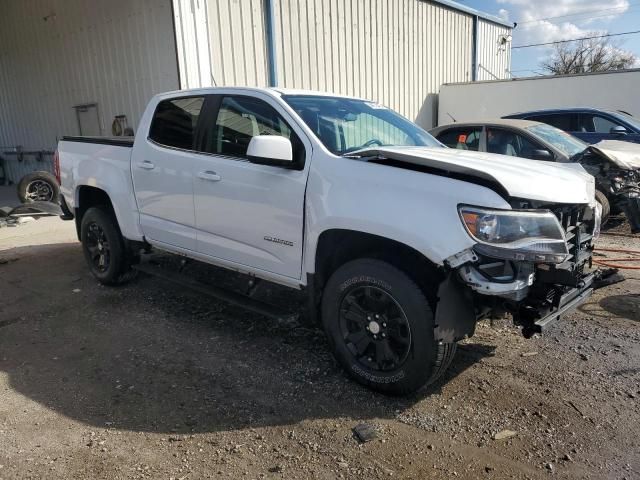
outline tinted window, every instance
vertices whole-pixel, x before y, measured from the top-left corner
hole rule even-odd
[[[533,158],[533,150],[547,150],[541,144],[531,141],[524,136],[509,130],[497,128],[487,128],[487,152],[526,158]]]
[[[300,141],[285,121],[272,106],[261,100],[249,97],[237,96],[222,97],[215,124],[211,134],[205,140],[205,151],[212,153],[237,157],[245,157],[249,143],[254,136],[261,135],[276,135],[291,139],[293,148],[294,158],[297,162],[304,161],[304,150]]]
[[[196,125],[204,102],[204,97],[184,97],[175,99],[161,101],[157,107],[152,120],[149,136],[150,139],[162,145],[189,150],[193,150],[194,148]]]
[[[573,120],[575,116],[574,114],[551,114],[547,115],[536,115],[527,117],[528,120],[538,121],[539,122],[548,124],[565,131],[574,131],[575,127],[575,122],[571,120]]]
[[[437,137],[437,139],[448,147],[457,149],[479,151],[480,136],[482,131],[481,127],[468,127],[464,128],[460,127],[461,128],[454,128],[443,131]]]
[[[328,150],[337,155],[347,154],[368,147],[374,148],[378,146],[441,146],[433,137],[413,123],[387,108],[368,101],[347,98],[323,96],[290,95],[282,97],[292,107]]]
[[[610,133],[611,128],[617,126],[621,126],[622,124],[611,120],[602,116],[589,114],[583,114],[581,117],[581,126],[585,128],[582,129],[583,132],[590,132],[606,134]]]

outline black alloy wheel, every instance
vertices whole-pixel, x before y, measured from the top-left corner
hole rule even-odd
[[[346,346],[362,366],[377,371],[388,371],[397,369],[403,364],[410,352],[411,346],[411,330],[409,322],[405,313],[394,297],[389,293],[374,286],[356,286],[346,292],[342,300],[340,311],[340,326]]]

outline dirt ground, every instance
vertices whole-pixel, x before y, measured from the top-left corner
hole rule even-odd
[[[640,271],[626,273],[628,281],[598,290],[588,302],[541,337],[526,340],[508,322],[481,323],[474,338],[463,342],[448,374],[433,389],[408,398],[391,398],[376,394],[347,379],[329,354],[322,333],[294,322],[275,322],[143,275],[119,289],[100,286],[87,272],[72,222],[50,218],[0,231],[0,478],[135,478],[184,479],[212,478],[319,479],[351,478],[476,479],[506,478],[639,479],[640,471]],[[352,428],[363,421],[377,428],[378,438],[362,445],[354,439]],[[598,244],[640,250],[640,238],[605,236]],[[292,304],[301,301],[295,293],[278,293]],[[498,441],[494,435],[507,429],[516,434]],[[210,279],[227,275],[211,269]]]

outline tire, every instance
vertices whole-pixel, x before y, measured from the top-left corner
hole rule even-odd
[[[101,283],[107,285],[116,285],[124,283],[135,276],[135,270],[131,270],[132,258],[126,247],[124,239],[121,234],[113,213],[105,207],[92,207],[87,210],[82,219],[81,226],[81,240],[84,255],[90,270],[94,277]]]
[[[59,185],[56,178],[50,173],[45,171],[39,171],[25,175],[20,181],[17,188],[18,197],[22,203],[31,203],[37,201],[45,201],[58,203],[59,197]]]
[[[456,351],[456,343],[445,344],[436,342],[434,338],[434,313],[422,290],[404,273],[395,267],[383,261],[371,259],[359,259],[344,264],[333,273],[325,287],[322,300],[321,311],[323,325],[335,357],[348,374],[361,384],[386,394],[403,395],[413,392],[436,381],[447,369]]]
[[[611,210],[610,204],[608,199],[604,193],[596,189],[595,194],[596,201],[601,204],[602,210],[602,214],[601,225],[604,226],[607,222],[609,218]]]

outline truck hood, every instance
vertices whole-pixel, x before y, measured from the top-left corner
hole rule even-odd
[[[625,170],[633,170],[640,169],[640,144],[615,140],[604,140],[596,144],[590,146],[589,149],[609,160],[617,166]]]
[[[445,174],[450,173],[478,179],[498,186],[510,196],[525,199],[553,203],[580,204],[589,204],[594,203],[595,181],[579,164],[571,163],[564,164],[524,159],[516,157],[481,152],[457,150],[448,148],[416,147],[380,147],[376,148],[360,150],[351,154],[363,157],[375,157],[381,160],[387,159],[398,162],[425,167],[430,170]]]

